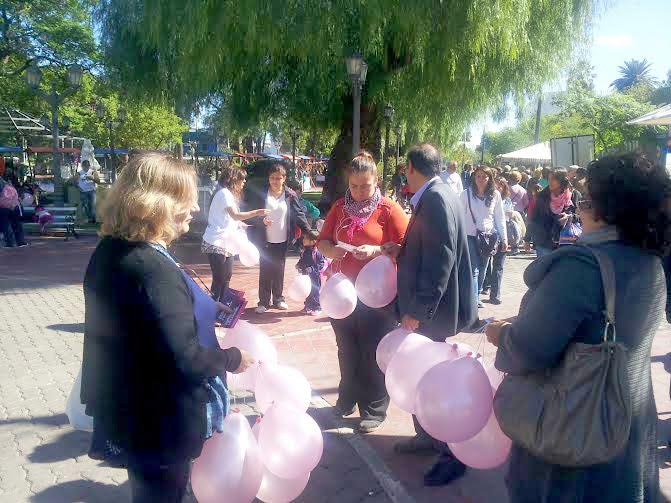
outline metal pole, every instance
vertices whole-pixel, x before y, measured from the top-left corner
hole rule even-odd
[[[54,92],[50,98],[50,103],[52,107],[52,144],[53,148],[52,169],[54,177],[54,183],[55,187],[60,184],[61,179],[60,166],[60,160],[58,152],[59,150],[59,141],[58,118],[58,101]]]
[[[485,142],[486,141],[485,136],[485,128],[483,128],[483,134],[481,140],[481,158],[480,163],[483,164],[484,162]]]
[[[352,155],[353,157],[357,155],[360,149],[360,117],[361,95],[361,91],[360,82],[358,78],[353,79],[353,132],[352,136],[353,140],[352,147]]]
[[[388,172],[388,157],[390,138],[390,120],[387,120],[385,136],[385,147],[383,155],[383,171],[382,192],[382,196],[386,195],[386,184]]]

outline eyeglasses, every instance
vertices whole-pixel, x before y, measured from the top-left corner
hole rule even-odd
[[[593,201],[589,199],[585,199],[580,201],[577,203],[577,208],[582,211],[583,210],[589,210],[593,209]]]

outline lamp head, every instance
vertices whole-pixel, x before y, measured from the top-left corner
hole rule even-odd
[[[391,120],[393,116],[394,110],[390,103],[387,103],[384,108],[383,114],[384,114],[385,119],[390,120]]]
[[[35,61],[26,69],[25,75],[25,79],[28,86],[33,89],[37,89],[39,86],[42,79],[42,72]]]
[[[357,53],[355,53],[345,59],[348,74],[351,80],[361,79],[361,73],[363,61],[362,57]]]
[[[81,86],[83,78],[83,70],[81,66],[77,64],[69,65],[68,72],[68,79],[69,83],[72,87],[77,88]]]

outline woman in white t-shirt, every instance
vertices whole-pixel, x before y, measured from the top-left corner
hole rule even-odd
[[[208,255],[213,277],[211,290],[214,301],[220,301],[228,288],[232,275],[234,254],[226,244],[233,233],[238,232],[239,221],[245,220],[256,217],[264,217],[269,212],[265,209],[243,212],[239,211],[238,203],[246,180],[246,171],[234,166],[224,167],[218,182],[218,188],[213,197],[210,205],[208,217],[208,225],[204,233],[201,251]]]

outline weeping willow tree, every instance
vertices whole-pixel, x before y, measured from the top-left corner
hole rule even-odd
[[[487,109],[494,109],[508,97],[535,92],[565,64],[588,25],[594,0],[248,0],[101,0],[100,7],[103,48],[120,81],[134,91],[185,105],[212,95],[226,96],[228,109],[240,127],[263,123],[266,119],[282,115],[302,127],[336,127],[340,132],[328,171],[333,181],[351,154],[351,88],[343,58],[357,51],[368,64],[368,77],[363,91],[361,145],[380,155],[382,111],[386,102],[393,104],[396,123],[403,123],[406,136],[446,145],[459,139],[466,123]],[[330,183],[325,193],[328,199],[340,191],[336,183]]]

